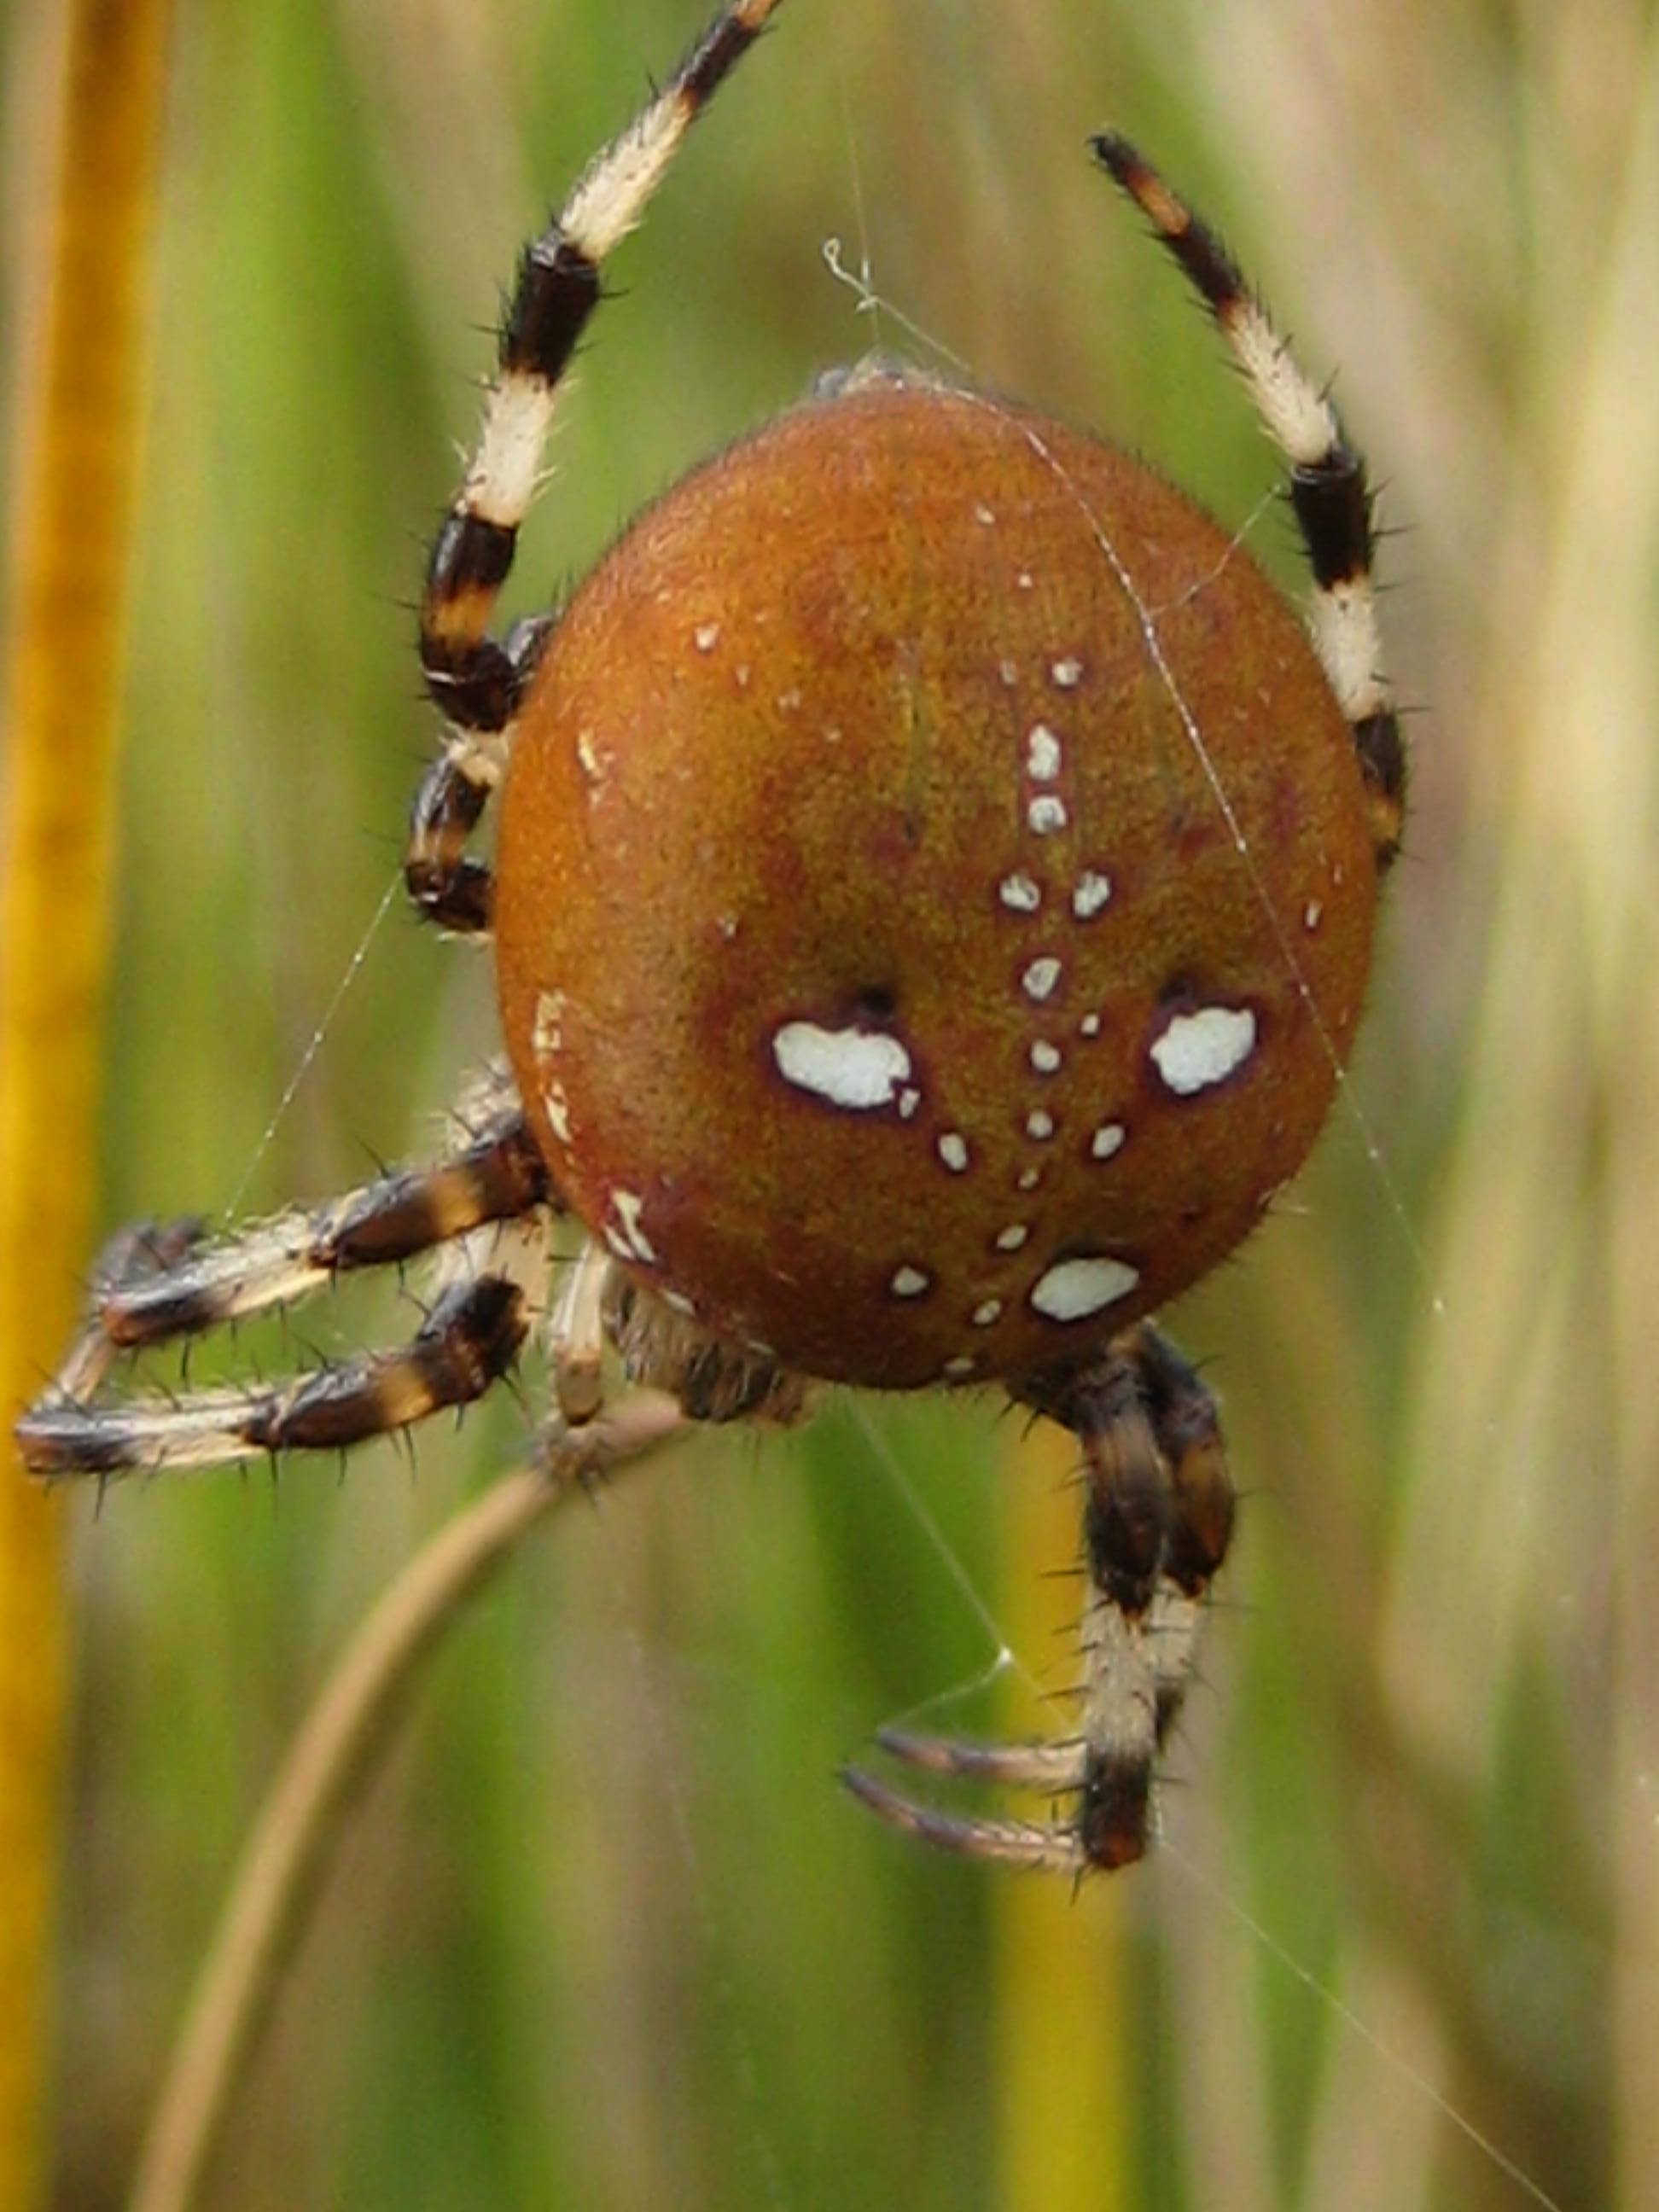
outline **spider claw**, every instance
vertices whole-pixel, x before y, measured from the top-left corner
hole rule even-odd
[[[970,1858],[1016,1868],[1067,1873],[1078,1877],[1088,1869],[1079,1837],[1067,1828],[950,1816],[892,1790],[861,1770],[848,1766],[842,1769],[841,1779],[852,1794],[888,1824],[926,1844]]]
[[[926,1771],[975,1778],[1006,1786],[1060,1792],[1082,1787],[1085,1774],[1086,1748],[1081,1739],[1004,1744],[916,1735],[890,1727],[878,1730],[875,1741],[889,1755]]]

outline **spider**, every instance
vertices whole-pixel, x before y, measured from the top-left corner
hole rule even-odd
[[[445,1157],[222,1234],[189,1222],[124,1231],[100,1259],[83,1334],[18,1433],[34,1470],[109,1475],[349,1445],[477,1399],[544,1335],[555,1397],[541,1449],[604,1432],[607,1346],[635,1395],[690,1421],[795,1420],[820,1382],[901,1390],[990,1385],[1073,1432],[1082,1454],[1085,1674],[1073,1735],[1010,1746],[882,1731],[882,1748],[910,1768],[1046,1796],[1051,1812],[1018,1821],[961,1815],[849,1771],[855,1794],[903,1831],[981,1859],[1075,1871],[1123,1866],[1147,1848],[1158,1761],[1182,1699],[1205,1600],[1229,1547],[1234,1499],[1213,1397],[1150,1316],[1234,1249],[1304,1159],[1328,1113],[1361,1009],[1380,879],[1398,848],[1406,779],[1374,619],[1372,501],[1363,463],[1214,235],[1121,136],[1092,145],[1207,305],[1290,471],[1290,496],[1314,574],[1311,634],[1240,546],[1176,489],[1121,450],[1016,404],[877,359],[821,380],[811,398],[691,472],[637,519],[560,611],[491,631],[566,370],[601,291],[601,275],[719,84],[764,29],[780,0],[731,0],[665,88],[590,165],[520,264],[477,447],[431,552],[419,614],[421,666],[447,735],[413,803],[405,879],[417,913],[456,936],[493,939],[505,1057],[472,1097]],[[336,1361],[284,1382],[161,1395],[103,1387],[117,1356],[292,1303],[345,1273],[442,1248],[456,1264],[408,1346]],[[550,1234],[564,1221],[582,1238],[556,1291]],[[495,866],[469,842],[500,787]]]

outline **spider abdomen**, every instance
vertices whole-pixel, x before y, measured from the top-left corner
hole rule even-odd
[[[522,713],[502,803],[496,917],[501,1015],[516,1079],[557,1182],[597,1235],[672,1304],[813,1375],[890,1388],[1021,1372],[1126,1326],[1200,1278],[1234,1246],[1305,1157],[1323,1120],[1361,1007],[1377,872],[1351,734],[1297,617],[1241,548],[1152,471],[1109,446],[995,400],[894,380],[791,413],[683,481],[635,523],[583,586],[556,629]]]

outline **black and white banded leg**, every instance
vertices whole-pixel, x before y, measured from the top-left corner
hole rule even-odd
[[[338,1449],[410,1426],[441,1411],[471,1403],[510,1370],[530,1326],[521,1287],[505,1278],[487,1276],[445,1293],[408,1346],[325,1365],[283,1382],[102,1401],[44,1398],[20,1421],[16,1431],[27,1468],[45,1476],[96,1474],[105,1476],[224,1465],[295,1449]]]
[[[1033,1823],[958,1815],[911,1798],[858,1769],[845,1775],[854,1794],[893,1825],[929,1844],[979,1859],[1077,1874],[1124,1866],[1144,1856],[1152,1827],[1156,1770],[1190,1682],[1205,1599],[1231,1537],[1234,1498],[1214,1401],[1191,1367],[1152,1327],[1142,1324],[1091,1361],[1025,1377],[1012,1395],[1073,1431],[1084,1449],[1084,1559],[1088,1594],[1081,1630],[1084,1670],[1076,1733],[1059,1741],[994,1745],[884,1729],[877,1741],[892,1757],[931,1775],[1035,1791],[1067,1805],[1060,1818]]]
[[[471,1402],[511,1367],[532,1322],[533,1302],[510,1273],[479,1270],[449,1283],[407,1346],[323,1367],[280,1383],[188,1392],[98,1395],[116,1358],[297,1302],[347,1273],[404,1262],[489,1226],[545,1218],[557,1202],[510,1085],[496,1078],[450,1154],[430,1166],[391,1172],[340,1198],[221,1235],[194,1221],[125,1230],[111,1241],[94,1268],[88,1321],[54,1382],[17,1425],[24,1463],[39,1474],[110,1474],[224,1463],[289,1449],[335,1449],[413,1424],[445,1407]]]
[[[517,535],[539,479],[559,386],[600,293],[601,264],[638,222],[687,132],[727,73],[760,34],[781,0],[732,0],[687,56],[667,85],[586,169],[550,228],[526,248],[499,339],[498,363],[477,444],[459,492],[433,544],[419,614],[420,652],[426,687],[451,727],[443,752],[425,777],[415,801],[405,867],[406,889],[418,912],[460,935],[487,933],[493,920],[491,872],[465,850],[510,752],[513,721],[551,623],[545,617],[519,624],[502,641],[488,627],[514,556]]]
[[[1399,852],[1407,772],[1398,719],[1384,676],[1373,585],[1374,501],[1363,458],[1348,442],[1329,398],[1304,374],[1224,245],[1127,139],[1107,131],[1091,143],[1103,167],[1135,203],[1205,302],[1226,339],[1267,430],[1291,462],[1291,499],[1313,571],[1312,635],[1316,651],[1352,732],[1370,798],[1372,832],[1380,866],[1386,866]]]

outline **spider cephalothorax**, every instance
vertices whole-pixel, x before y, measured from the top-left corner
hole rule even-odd
[[[432,556],[421,613],[422,664],[451,734],[416,800],[406,873],[417,908],[454,933],[494,935],[506,1053],[445,1161],[223,1238],[185,1228],[117,1239],[102,1261],[89,1330],[19,1433],[34,1467],[107,1473],[354,1442],[476,1397],[506,1371],[538,1321],[550,1335],[562,1433],[594,1420],[607,1342],[636,1387],[668,1392],[690,1419],[795,1417],[814,1378],[898,1389],[993,1382],[1076,1433],[1085,1455],[1085,1679],[1072,1738],[1007,1747],[885,1734],[885,1748],[917,1767],[1072,1796],[1075,1810],[1054,1826],[947,1817],[851,1775],[867,1802],[930,1841],[1020,1863],[1112,1867],[1145,1849],[1153,1765],[1183,1694],[1200,1608],[1230,1539],[1233,1499],[1212,1397],[1146,1318],[1232,1250],[1304,1158],[1327,1114],[1364,998],[1378,878],[1398,843],[1404,767],[1376,653],[1364,469],[1212,236],[1121,138],[1095,144],[1213,311],[1292,470],[1291,496],[1315,570],[1312,636],[1235,541],[1139,461],[1012,404],[872,363],[690,475],[638,520],[562,611],[495,639],[488,627],[537,477],[558,382],[599,293],[599,265],[640,215],[684,131],[778,1],[733,0],[662,94],[590,168],[521,264],[482,438]],[[155,1399],[99,1394],[112,1354],[292,1299],[335,1274],[450,1243],[468,1255],[414,1343],[270,1387]],[[555,1297],[544,1291],[550,1225],[571,1217],[585,1238]],[[495,870],[466,849],[491,793],[504,781]]]

